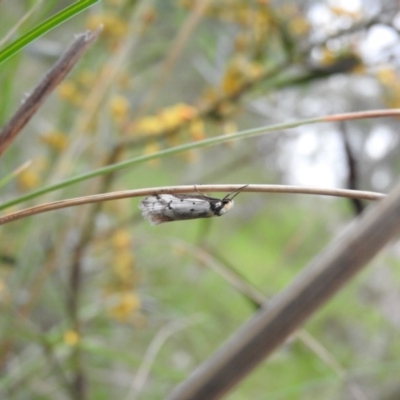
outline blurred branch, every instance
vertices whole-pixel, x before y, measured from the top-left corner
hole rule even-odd
[[[357,187],[359,187],[359,177],[358,170],[357,161],[350,143],[346,130],[346,126],[343,122],[339,125],[341,126],[340,133],[342,140],[346,159],[347,167],[347,188],[351,190],[357,190]],[[355,215],[360,215],[366,207],[361,200],[353,198],[354,199],[350,199]]]
[[[150,107],[157,94],[163,87],[170,73],[185,45],[189,40],[192,34],[199,23],[209,5],[210,0],[204,0],[199,2],[195,2],[191,13],[175,38],[172,44],[168,55],[164,60],[160,69],[159,75],[153,84],[148,90],[146,96],[136,114],[136,119],[139,114],[145,114]]]
[[[342,189],[328,189],[307,187],[303,187],[280,185],[259,185],[251,184],[243,188],[244,184],[234,184],[230,185],[190,185],[180,186],[160,187],[141,189],[113,192],[57,201],[32,207],[12,213],[0,217],[0,225],[30,216],[59,209],[75,206],[113,200],[150,195],[168,193],[172,194],[177,193],[192,193],[197,191],[208,192],[231,192],[239,190],[243,192],[284,193],[299,194],[311,194],[350,198],[361,198],[367,200],[378,200],[382,199],[386,196],[380,193],[364,191],[357,191]]]
[[[350,54],[345,57],[335,60],[335,62],[326,66],[308,66],[301,72],[292,76],[287,76],[274,82],[274,89],[280,89],[286,87],[292,87],[296,85],[303,85],[323,79],[325,79],[333,75],[338,74],[351,72],[358,66],[362,65],[361,59],[354,54]]]
[[[225,259],[208,245],[205,250],[201,247],[192,245],[189,243],[184,243],[183,248],[187,249],[187,253],[197,258],[197,260],[220,276],[232,287],[249,301],[251,305],[257,309],[261,307],[267,300],[267,298],[261,291],[256,288],[239,272],[232,266]]]
[[[222,105],[236,100],[258,83],[268,78],[272,79],[282,73],[284,69],[291,65],[291,61],[286,60],[272,67],[256,78],[246,80],[234,91],[220,95],[216,99],[211,102],[206,103],[198,107],[194,116],[190,119],[186,119],[176,126],[172,128],[162,129],[158,132],[148,135],[149,134],[138,135],[134,138],[124,139],[117,143],[115,147],[122,148],[133,147],[152,141],[172,136],[182,129],[188,126],[194,119],[210,117],[214,117],[219,113],[218,111]]]
[[[0,188],[4,186],[11,181],[17,176],[20,174],[30,166],[32,162],[32,160],[26,160],[22,165],[18,167],[8,175],[0,179]]]
[[[128,393],[125,398],[127,400],[133,400],[138,398],[144,387],[149,375],[152,366],[162,347],[169,337],[180,331],[200,322],[201,318],[198,316],[192,316],[190,319],[184,320],[172,321],[160,329],[151,342],[144,356],[140,366],[136,372]]]
[[[0,131],[0,156],[10,146],[13,141],[47,98],[54,90],[57,86],[66,76],[80,59],[89,47],[97,38],[103,28],[99,27],[95,32],[88,31],[82,34],[77,35],[71,44],[29,96],[24,101],[11,119]],[[3,347],[4,352],[1,359],[4,360],[5,356],[12,346],[11,341],[7,341]]]
[[[359,385],[349,380],[346,369],[343,367],[331,352],[304,329],[299,329],[296,333],[296,337],[310,350],[320,358],[326,365],[330,367],[339,378],[347,385],[350,392],[354,399],[359,400],[367,400],[370,398],[361,389]]]
[[[220,255],[219,256],[218,251],[211,250],[209,245],[206,250],[185,243],[185,247],[190,247],[190,254],[194,255],[209,268],[219,275],[246,298],[252,305],[258,309],[267,306],[271,300],[255,287]],[[304,329],[299,329],[296,333],[296,338],[302,343],[333,371],[339,377],[348,385],[349,390],[352,394],[354,399],[359,400],[366,400],[367,398],[357,384],[347,381],[345,368],[339,362],[331,352],[309,333]]]
[[[356,23],[350,27],[339,31],[317,42],[311,43],[296,50],[297,54],[291,54],[286,51],[287,58],[266,69],[258,75],[244,80],[236,89],[228,93],[224,93],[220,95],[213,100],[206,103],[199,101],[204,104],[198,107],[193,119],[202,118],[212,117],[218,114],[221,106],[228,103],[237,101],[250,90],[262,83],[269,82],[267,89],[272,90],[277,89],[291,85],[309,83],[315,80],[323,79],[338,73],[343,73],[351,71],[362,62],[355,54],[349,54],[335,61],[330,65],[319,67],[306,64],[312,51],[319,47],[324,46],[330,40],[344,36],[373,26],[380,23],[380,16],[376,16],[367,20]],[[140,145],[145,143],[174,135],[191,123],[192,119],[186,119],[180,124],[172,128],[163,128],[158,132],[148,135],[139,135],[132,139],[124,139],[115,146],[122,148]],[[289,39],[288,35],[283,26],[275,16],[274,23],[279,29],[285,48],[296,51],[292,44],[296,39]],[[293,76],[283,76],[283,72],[295,65],[302,65],[302,72]]]
[[[19,29],[29,18],[42,4],[43,0],[38,0],[32,7],[32,8],[23,15],[20,19],[8,32],[0,41],[0,47],[4,47],[2,46],[12,37],[16,34]]]
[[[75,165],[74,160],[76,156],[76,149],[81,145],[79,140],[82,136],[82,132],[86,132],[93,125],[93,121],[99,118],[98,113],[112,86],[125,66],[129,57],[134,54],[139,43],[141,42],[146,25],[146,15],[152,7],[153,0],[142,0],[135,3],[135,11],[131,14],[129,24],[130,28],[125,37],[125,40],[115,50],[102,67],[90,91],[87,95],[81,107],[82,111],[71,129],[70,142],[73,144],[61,154],[49,178],[50,182],[60,181],[71,168],[71,166]],[[116,163],[121,150],[111,148],[105,158],[106,160],[111,159]],[[100,160],[99,164],[105,165]]]
[[[135,10],[130,19],[130,30],[126,36],[126,39],[103,69],[95,87],[86,100],[87,107],[77,122],[77,132],[81,132],[87,129],[105,96],[124,64],[126,59],[140,41],[143,30],[146,25],[146,13],[151,7],[153,1],[142,0],[136,3]],[[90,244],[95,230],[96,217],[101,209],[101,203],[97,203],[78,219],[79,229],[79,239],[72,249],[69,270],[69,281],[68,306],[73,328],[79,337],[81,333],[81,322],[79,316],[80,299],[83,287],[83,263],[85,252]],[[75,383],[77,400],[85,399],[87,395],[87,386],[88,382],[85,377],[83,369],[82,347],[76,346],[72,355],[72,360],[75,365]],[[56,180],[64,171],[69,168],[74,157],[74,148],[72,147],[63,156],[53,174],[52,179]],[[97,187],[100,192],[107,191],[113,180],[114,174],[103,175]],[[117,162],[120,155],[120,150],[114,148],[109,151],[106,157],[106,164]]]
[[[46,99],[54,90],[57,86],[66,76],[80,59],[92,43],[96,40],[102,29],[101,27],[93,32],[88,31],[82,34],[77,35],[69,47],[35,88],[31,94],[26,98],[9,122],[0,130],[0,157],[19,133],[29,121]]]
[[[250,321],[246,323],[218,350],[167,397],[168,400],[187,400],[218,399],[236,385],[262,361],[266,358],[358,272],[400,231],[400,182],[387,198],[367,211],[345,231],[341,238],[330,245],[304,269],[292,283],[254,316]]]

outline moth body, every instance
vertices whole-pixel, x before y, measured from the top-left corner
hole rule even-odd
[[[222,199],[214,198],[203,195],[167,194],[156,194],[145,198],[140,202],[139,207],[144,218],[148,219],[151,224],[155,225],[166,222],[202,218],[208,218],[216,216],[220,216],[228,212],[233,207],[234,203],[233,199],[229,198],[229,194]]]

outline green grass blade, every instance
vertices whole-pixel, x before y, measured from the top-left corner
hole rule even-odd
[[[6,47],[0,51],[0,64],[15,54],[27,45],[46,33],[53,29],[57,26],[71,18],[99,1],[100,0],[82,0],[75,3],[51,17]]]
[[[30,200],[46,193],[61,189],[76,183],[98,176],[117,171],[140,163],[173,155],[189,150],[206,147],[219,144],[233,140],[257,136],[262,134],[295,127],[302,125],[322,122],[322,118],[314,118],[300,121],[250,129],[227,135],[226,134],[196,142],[193,142],[163,150],[156,153],[141,156],[130,159],[80,175],[74,177],[59,183],[43,188],[0,205],[1,210],[25,201]]]
[[[152,154],[140,156],[105,167],[71,178],[59,183],[43,188],[0,205],[1,210],[20,203],[37,197],[43,194],[51,192],[94,177],[114,172],[140,163],[173,155],[186,151],[215,145],[234,140],[248,138],[291,128],[318,123],[328,123],[347,120],[388,117],[393,116],[398,117],[400,114],[400,109],[388,109],[386,110],[380,110],[353,112],[307,119],[250,129],[227,135],[222,135],[196,142],[192,142],[160,151]]]

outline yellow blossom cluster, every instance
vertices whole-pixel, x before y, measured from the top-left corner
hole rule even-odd
[[[180,103],[170,107],[164,108],[156,115],[144,117],[133,123],[130,128],[130,132],[134,134],[138,133],[141,134],[156,135],[167,130],[172,130],[177,129],[185,123],[195,118],[197,114],[196,108],[184,103]]]
[[[46,132],[40,136],[40,140],[54,150],[58,152],[60,152],[66,148],[68,144],[68,139],[67,135],[63,132],[59,131],[49,131],[47,132]]]
[[[93,14],[88,17],[86,24],[88,29],[93,30],[97,29],[101,25],[103,25],[102,37],[105,37],[111,40],[113,43],[118,40],[122,38],[127,34],[128,28],[127,22],[120,17],[113,14],[109,11],[109,12],[101,14]]]
[[[79,333],[74,330],[68,330],[66,331],[65,331],[63,336],[64,342],[68,345],[72,347],[76,346],[79,342],[80,338]]]
[[[21,190],[29,190],[33,189],[37,187],[41,184],[43,171],[47,168],[48,162],[43,158],[38,158],[32,162],[28,167],[24,169],[18,174],[17,181],[18,185]]]
[[[240,91],[243,87],[248,81],[257,79],[261,77],[264,71],[262,65],[257,62],[251,62],[244,57],[238,56],[228,65],[222,80],[221,87],[223,94],[234,94]]]
[[[130,105],[128,100],[125,96],[119,95],[116,95],[112,96],[109,103],[111,114],[113,118],[117,123],[120,122],[124,121],[127,117],[129,112]]]
[[[57,92],[60,98],[68,102],[76,107],[80,107],[87,95],[87,91],[91,88],[95,80],[95,75],[92,71],[84,70],[78,74],[77,79],[69,79],[62,82],[59,86]]]
[[[109,315],[113,318],[121,322],[129,322],[133,320],[140,309],[141,305],[140,298],[135,291],[137,280],[137,273],[135,269],[135,258],[132,251],[132,237],[130,232],[126,229],[118,229],[112,236],[110,241],[112,248],[112,270],[110,271],[109,280],[105,294],[107,298],[112,300],[111,304],[108,310]]]
[[[389,107],[394,108],[400,108],[400,77],[398,73],[392,68],[388,67],[383,67],[378,70],[377,75],[378,80],[380,81],[384,89],[384,100]]]

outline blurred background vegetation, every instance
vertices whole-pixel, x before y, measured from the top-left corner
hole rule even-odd
[[[8,176],[29,160],[29,165],[16,173],[13,180],[0,188],[2,203],[73,176],[144,154],[152,154],[166,148],[240,130],[341,112],[400,107],[399,44],[400,17],[398,1],[236,0],[199,1],[181,0],[103,0],[44,35],[0,66],[1,107],[0,120],[2,126],[78,32],[104,25],[100,38],[0,160],[0,177]],[[350,223],[366,205],[339,199],[294,195],[242,193],[237,197],[235,209],[222,218],[171,223],[152,228],[138,213],[138,199],[122,200],[46,213],[3,226],[0,230],[0,398],[8,399],[162,399],[256,311],[254,303],[232,286],[218,271],[232,270],[269,298],[288,285],[302,268]],[[43,196],[28,204],[118,190],[184,184],[221,183],[274,183],[348,188],[386,192],[394,185],[400,168],[398,122],[390,118],[334,124],[319,124],[187,152],[141,164],[113,174],[105,175]],[[400,399],[400,277],[397,244],[393,245],[304,326],[315,342],[314,348],[293,338],[226,397],[230,399]],[[0,6],[0,38],[5,45],[72,3],[68,1],[1,1]]]

